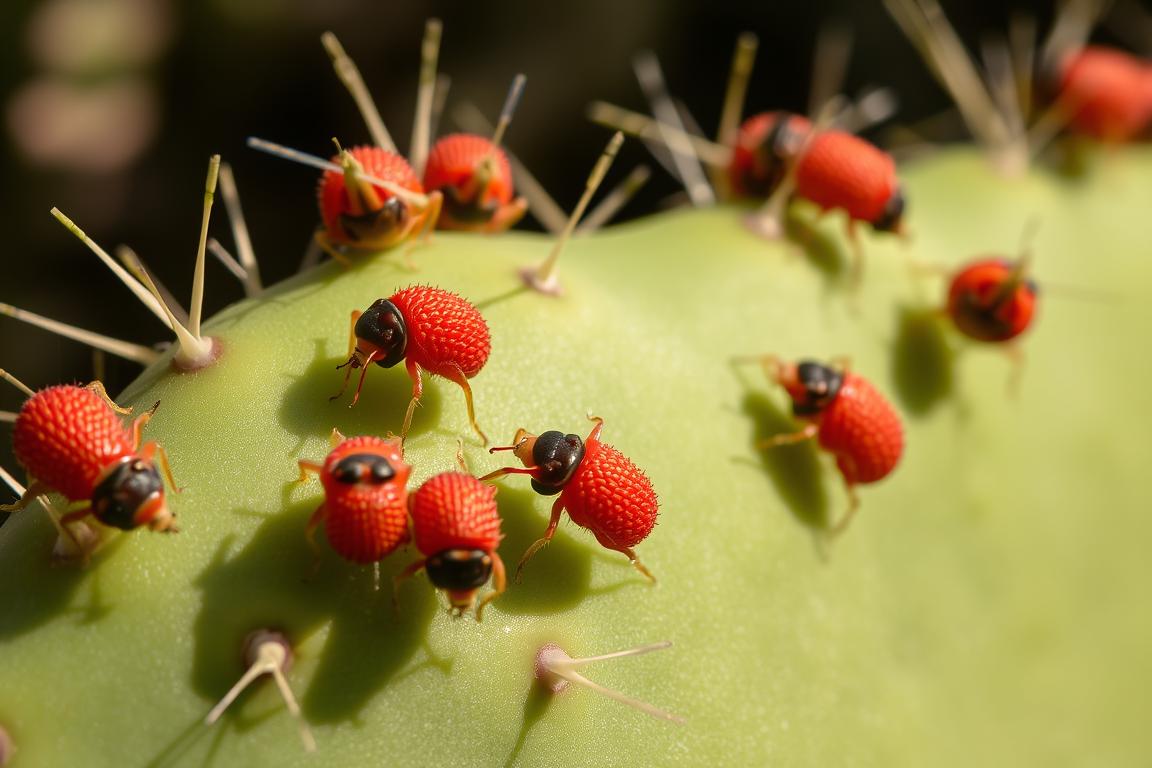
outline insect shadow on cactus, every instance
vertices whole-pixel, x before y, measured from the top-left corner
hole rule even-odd
[[[548,563],[540,563],[540,572],[531,579],[515,585],[502,595],[497,607],[500,612],[523,615],[542,615],[562,612],[578,605],[589,594],[593,541],[586,542],[574,535],[560,535],[555,538],[549,548]],[[501,555],[513,562],[539,537],[541,518],[534,491],[502,485],[497,498],[503,523],[504,538],[500,546]]]
[[[955,371],[955,354],[949,345],[943,320],[937,310],[904,305],[896,308],[896,333],[893,343],[891,361],[893,392],[905,412],[914,416],[925,416],[953,394]]]
[[[336,357],[328,354],[337,343],[325,338],[314,338],[315,354],[307,367],[291,374],[293,381],[283,395],[278,415],[281,426],[301,438],[297,449],[303,450],[310,438],[329,433],[334,426],[347,435],[368,434],[383,435],[390,431],[399,434],[411,396],[412,385],[408,377],[393,371],[367,378],[357,407],[349,408],[346,403],[329,401],[339,378],[333,369],[348,356]],[[410,439],[439,428],[444,396],[439,389],[445,385],[455,387],[453,383],[434,379],[425,388],[418,407],[419,418],[414,419],[409,434]]]
[[[825,531],[830,523],[827,493],[822,480],[823,470],[820,463],[819,452],[811,442],[784,446],[768,451],[756,447],[775,436],[795,431],[795,419],[765,392],[748,389],[741,404],[741,411],[753,425],[750,446],[758,456],[748,464],[761,468],[775,487],[781,499],[799,522],[814,531]]]
[[[327,637],[306,685],[297,690],[304,715],[311,724],[341,722],[355,719],[364,705],[408,665],[423,642],[437,603],[424,591],[405,596],[399,612],[392,611],[387,590],[374,590],[371,568],[353,572],[335,554],[326,551],[320,572],[313,578],[304,580],[314,555],[302,534],[318,500],[311,495],[264,522],[242,549],[229,556],[235,540],[225,538],[212,561],[195,582],[202,594],[202,605],[194,627],[193,687],[211,703],[219,699],[236,681],[231,669],[220,661],[236,656],[236,649],[253,626],[279,625],[306,647],[311,636],[327,625]],[[404,564],[403,558],[389,558],[381,563],[383,579],[391,579]],[[244,725],[249,722],[243,702],[229,717]]]
[[[525,697],[520,728],[511,751],[504,763],[505,768],[510,768],[516,764],[532,730],[548,710],[548,706],[555,698],[552,692],[532,679]]]

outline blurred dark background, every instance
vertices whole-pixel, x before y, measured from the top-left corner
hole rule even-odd
[[[233,165],[265,282],[275,282],[294,272],[315,227],[314,171],[245,149],[245,136],[256,135],[324,155],[334,134],[350,145],[369,138],[351,99],[337,80],[318,39],[323,30],[333,29],[356,60],[398,145],[405,151],[410,133],[424,20],[433,15],[445,21],[439,68],[453,77],[448,107],[466,99],[494,115],[515,72],[528,74],[527,91],[506,141],[564,207],[573,205],[608,132],[584,120],[587,103],[597,98],[647,112],[630,65],[633,53],[646,47],[659,55],[670,89],[683,100],[709,133],[715,130],[735,37],[743,30],[755,31],[761,42],[746,109],[806,109],[816,31],[832,19],[850,26],[856,38],[845,85],[849,94],[868,84],[891,85],[899,92],[901,122],[913,122],[947,108],[948,100],[878,2],[711,2],[680,0],[468,3],[277,0],[46,0],[0,3],[0,102],[2,106],[3,264],[0,301],[146,345],[169,337],[166,331],[90,253],[47,213],[57,205],[106,248],[128,242],[185,304],[190,290],[207,158],[218,151]],[[0,364],[34,387],[92,379],[92,355],[82,346],[0,316]],[[1004,31],[1013,12],[1030,12],[1045,31],[1053,15],[1050,3],[946,2],[949,17],[971,47],[985,30]],[[208,266],[205,317],[242,297],[240,285],[212,260]],[[644,192],[626,208],[624,219],[646,214],[678,188],[658,167]],[[105,374],[110,392],[118,391],[136,376],[140,367],[108,356]],[[642,146],[629,141],[608,183],[649,157]],[[217,204],[211,233],[233,248],[223,208]],[[23,398],[6,384],[0,391],[0,409],[16,410]],[[15,470],[4,427],[0,463]]]

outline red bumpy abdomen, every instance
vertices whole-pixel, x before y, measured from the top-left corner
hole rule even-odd
[[[658,512],[658,499],[649,479],[634,463],[613,447],[590,439],[586,444],[586,453],[575,473],[565,486],[560,500],[574,523],[592,531],[603,546],[616,550],[633,547],[647,537],[656,523]]]
[[[482,483],[473,476],[457,472],[449,472],[432,477],[421,486],[412,497],[411,510],[416,547],[427,557],[449,549],[479,549],[487,551],[495,550],[501,539],[501,522],[495,500],[496,488]]]
[[[437,141],[430,152],[425,172],[424,187],[429,191],[452,187],[459,189],[465,187],[472,179],[479,165],[493,150],[492,142],[480,136],[469,134],[452,134]],[[510,166],[505,154],[501,149],[495,148],[495,168],[484,199],[478,202],[484,205],[494,200],[503,206],[511,201],[513,192]]]
[[[62,385],[44,389],[25,402],[15,422],[13,437],[16,458],[32,477],[73,501],[88,500],[104,468],[134,453],[131,434],[114,411],[93,390],[69,385]]]
[[[458,295],[442,289],[426,286],[413,286],[397,292],[390,299],[404,317],[408,336],[406,356],[431,373],[448,377],[458,368],[468,378],[475,376],[485,365],[491,350],[490,333],[486,322],[479,312],[470,302]]]
[[[868,142],[842,131],[826,131],[814,137],[798,163],[796,174],[797,193],[826,210],[841,208],[853,219],[875,223],[883,217],[886,205],[898,188],[894,159]]]
[[[398,449],[377,437],[363,436],[347,439],[328,455],[321,477],[325,492],[325,531],[331,547],[343,558],[357,563],[371,563],[381,560],[408,540],[407,496],[406,483],[411,469],[400,457]],[[344,458],[359,453],[384,455],[396,473],[393,480],[379,484],[362,483],[350,484],[340,482],[333,476],[333,468]]]
[[[1003,260],[994,258],[978,261],[968,266],[956,275],[949,287],[948,312],[959,330],[967,336],[976,340],[990,342],[1007,341],[1021,334],[1029,327],[1035,312],[1036,295],[1026,282],[1021,282],[1008,296],[1001,296],[1007,280],[1011,279],[1013,266]]]
[[[804,117],[785,112],[764,112],[750,117],[743,122],[739,129],[728,168],[729,183],[736,194],[744,197],[765,197],[771,194],[783,179],[789,158],[802,144],[811,127],[811,123]],[[787,121],[784,126],[779,127],[781,120]]]
[[[1137,58],[1123,52],[1103,47],[1089,46],[1066,58],[1062,68],[1059,97],[1071,112],[1070,124],[1078,132],[1103,141],[1118,142],[1130,141],[1146,131],[1152,121],[1152,88],[1149,84],[1150,67]]]
[[[838,467],[849,485],[875,482],[887,476],[898,463],[903,451],[903,430],[899,415],[887,400],[867,380],[847,372],[838,395],[820,416],[818,438],[821,446],[836,456]]]
[[[392,182],[417,193],[424,191],[420,181],[406,160],[401,156],[377,147],[359,146],[348,151],[362,165],[366,174],[382,180]],[[339,215],[349,213],[350,206],[343,173],[328,169],[321,178],[317,190],[319,207],[325,230],[331,238],[344,242],[352,241],[351,236],[343,230]],[[393,193],[373,185],[383,202],[393,197]],[[339,156],[331,158],[331,162],[339,164],[341,160]]]

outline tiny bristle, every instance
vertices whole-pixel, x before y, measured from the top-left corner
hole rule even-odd
[[[438,18],[427,19],[421,51],[421,65],[418,85],[416,106],[411,140],[409,150],[409,159],[412,167],[418,177],[422,177],[427,160],[431,137],[432,112],[436,82],[436,72],[442,32],[442,23]]]
[[[246,295],[251,297],[259,294],[263,288],[258,264],[241,204],[240,198],[231,166],[227,163],[221,163],[219,177],[220,191],[229,219],[237,252],[238,261],[243,270],[243,275],[240,279],[244,286]]]
[[[674,102],[668,93],[663,74],[656,56],[651,51],[643,51],[634,58],[634,70],[642,88],[648,98],[664,141],[672,150],[677,169],[692,202],[696,206],[710,205],[716,202],[715,193],[709,183],[699,156],[695,152],[691,141],[685,138],[686,131]],[[675,131],[665,131],[663,126],[669,126]]]
[[[117,339],[42,316],[5,303],[0,303],[0,313],[62,336],[146,366],[155,361],[160,355],[154,350],[144,346]]]
[[[619,151],[624,139],[623,132],[617,131],[609,141],[586,180],[584,193],[566,223],[565,227],[547,258],[537,268],[522,273],[529,285],[539,292],[556,295],[559,291],[559,285],[556,276],[556,266],[559,257],[597,189],[600,185]]]
[[[171,322],[160,301],[155,298],[139,281],[135,279],[77,225],[57,208],[53,207],[50,212],[60,223],[89,248],[137,297],[158,319],[171,329],[173,329]]]
[[[385,125],[357,66],[345,51],[335,34],[329,31],[320,36],[322,43],[331,58],[334,69],[338,77],[352,96],[367,126],[374,144],[388,151],[396,152],[397,148]]]
[[[33,397],[35,393],[33,390],[13,375],[0,367],[0,378],[1,378],[17,388],[29,397]]]

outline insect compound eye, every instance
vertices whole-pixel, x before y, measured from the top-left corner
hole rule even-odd
[[[379,365],[386,368],[393,367],[405,357],[407,336],[406,327],[403,316],[395,305],[387,299],[380,299],[375,302],[360,316],[355,325],[354,332],[356,337],[379,348],[384,355],[374,361]]]
[[[539,471],[539,476],[532,479],[532,487],[541,495],[555,495],[561,491],[565,483],[569,480],[585,454],[585,449],[582,439],[574,434],[564,434],[554,429],[543,433],[537,437],[533,449],[533,462]]]
[[[793,407],[794,414],[798,416],[813,415],[825,408],[837,395],[843,383],[843,377],[841,373],[827,366],[809,361],[803,361],[797,367],[797,376],[804,389],[805,395],[803,401],[795,401]]]
[[[897,230],[900,226],[905,207],[905,200],[902,190],[897,186],[887,202],[881,216],[871,224],[876,231],[888,232]]]
[[[338,482],[350,485],[363,484],[380,485],[394,478],[396,473],[394,468],[384,457],[377,454],[362,453],[349,455],[340,460],[333,469],[333,476]]]
[[[425,565],[430,581],[438,588],[453,591],[461,591],[479,588],[487,582],[492,572],[493,562],[492,555],[483,550],[452,549],[443,551],[428,558]]]
[[[91,500],[93,514],[103,523],[124,530],[131,530],[137,526],[136,515],[140,507],[150,499],[163,492],[162,480],[155,466],[140,459],[121,462],[95,487]]]

